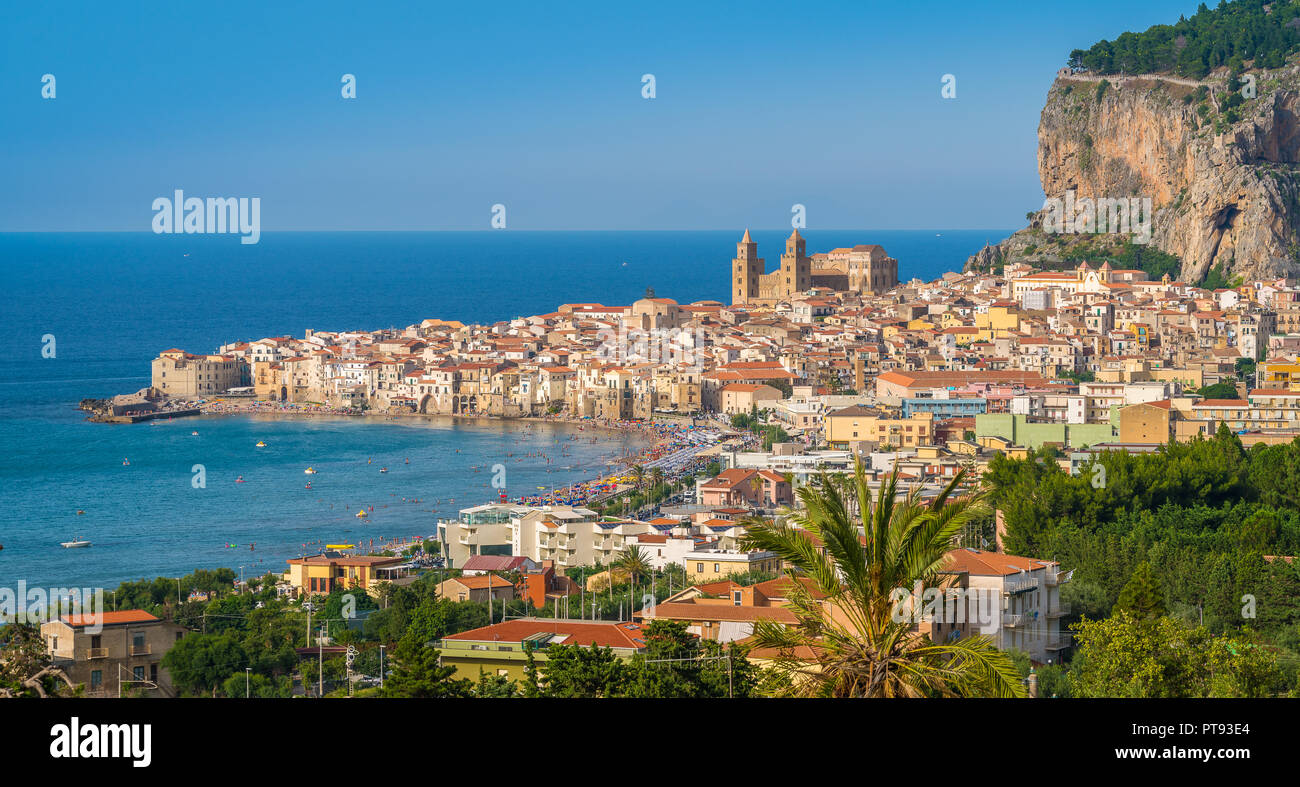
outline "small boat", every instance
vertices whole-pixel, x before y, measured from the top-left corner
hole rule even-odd
[[[246,483],[241,474],[241,476],[237,476],[236,483]]]
[[[386,473],[388,472],[388,468],[386,467],[382,467],[379,472],[382,473]]]
[[[363,511],[359,511],[356,513],[356,517],[359,518],[364,518],[368,516],[364,510]]]
[[[68,549],[75,548],[83,548],[92,546],[90,540],[83,540],[75,536],[73,540],[65,542],[61,542],[61,546]]]
[[[315,474],[319,472],[314,469],[314,467],[309,467],[304,470],[305,475],[306,474]]]
[[[260,440],[256,443],[255,447],[266,447],[266,443]]]
[[[199,433],[196,431],[192,431],[191,435],[194,436],[198,436]]]

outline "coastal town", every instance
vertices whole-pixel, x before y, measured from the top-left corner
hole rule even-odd
[[[6,375],[0,389],[0,701],[0,718],[6,753],[51,775],[206,771],[235,779],[291,756],[345,780],[438,773],[442,760],[520,765],[554,727],[579,731],[578,768],[623,767],[630,746],[696,718],[780,721],[787,749],[858,752],[867,738],[973,753],[936,701],[1002,744],[992,761],[1093,773],[1222,769],[1241,779],[1245,764],[1291,764],[1285,699],[1300,700],[1300,0],[1115,2],[1067,15],[1028,14],[1022,4],[595,4],[225,4],[220,15],[176,5],[146,10],[75,2],[11,9],[6,63],[0,259]],[[379,711],[353,730],[320,710],[356,699]],[[540,710],[546,732],[500,725]],[[671,764],[719,760],[710,746]],[[1046,711],[1044,733],[1015,734]],[[906,769],[914,746],[891,747]]]
[[[797,229],[788,239],[778,272],[767,274],[747,233],[738,244],[731,301],[677,302],[650,292],[628,305],[563,303],[554,312],[482,326],[431,318],[401,330],[307,333],[226,344],[210,355],[169,348],[153,360],[151,388],[107,402],[108,417],[138,418],[182,412],[328,412],[590,419],[603,423],[725,417],[756,412],[791,438],[781,450],[889,451],[883,472],[902,462],[915,479],[934,482],[965,462],[1052,445],[1076,455],[1121,446],[1134,450],[1211,433],[1225,423],[1248,444],[1291,439],[1300,425],[1300,282],[1284,278],[1212,290],[1086,260],[1070,268],[1042,271],[1019,262],[995,272],[950,273],[932,282],[897,282],[897,263],[878,246],[843,248],[808,256]],[[777,465],[808,464],[809,460],[772,459]]]
[[[771,274],[746,230],[731,264],[732,297],[683,304],[650,291],[630,304],[566,303],[552,312],[483,326],[433,318],[400,330],[326,332],[234,342],[206,355],[168,348],[153,360],[151,388],[97,403],[96,419],[136,421],[202,413],[540,419],[646,432],[654,445],[606,476],[537,494],[486,497],[437,522],[429,539],[371,547],[318,542],[317,552],[289,559],[284,574],[200,586],[163,607],[172,614],[225,593],[307,611],[361,590],[373,615],[390,602],[473,606],[465,624],[430,632],[416,644],[437,649],[442,678],[470,695],[534,681],[549,644],[607,648],[615,660],[646,659],[654,637],[672,636],[757,670],[807,675],[822,641],[810,634],[792,651],[780,631],[810,631],[848,615],[845,601],[778,545],[786,524],[822,544],[829,530],[804,530],[809,504],[830,485],[886,503],[886,495],[927,507],[950,505],[953,494],[976,500],[979,481],[1006,460],[1053,463],[1061,474],[1092,479],[1113,455],[1157,456],[1166,447],[1230,435],[1244,447],[1289,444],[1300,432],[1300,282],[1283,278],[1211,289],[1089,260],[1044,270],[1020,263],[900,283],[897,262],[876,244],[810,254],[796,229]],[[960,613],[905,617],[913,637],[933,642],[979,642],[1024,660],[1022,679],[992,690],[1010,696],[1042,696],[1038,680],[1052,681],[1076,645],[1068,588],[1076,571],[1051,556],[1009,549],[1003,504],[988,519],[966,518],[940,553],[943,592],[970,605]],[[116,600],[106,622],[128,628],[146,645],[88,659],[119,659],[141,693],[167,697],[200,688],[148,644],[154,628],[174,625],[144,609],[124,609]],[[275,692],[344,696],[383,681],[383,666],[316,686],[289,663],[265,676]],[[301,643],[297,656],[356,654],[356,645],[385,639],[359,620],[346,619]],[[69,644],[53,655],[72,685],[80,674],[94,695],[120,693]],[[79,643],[78,619],[45,623],[46,642]]]

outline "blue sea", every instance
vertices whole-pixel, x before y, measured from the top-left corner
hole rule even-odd
[[[115,587],[123,580],[183,575],[199,568],[231,567],[248,575],[284,570],[284,559],[317,549],[319,544],[433,535],[436,518],[493,498],[488,467],[504,462],[511,495],[596,476],[612,459],[637,449],[639,439],[561,425],[332,418],[201,417],[133,426],[86,423],[78,400],[131,392],[149,385],[150,360],[165,348],[211,353],[222,343],[317,330],[400,328],[429,317],[483,323],[552,311],[566,301],[626,305],[652,287],[660,298],[728,301],[730,266],[740,232],[495,232],[421,233],[262,233],[260,244],[242,245],[236,236],[117,233],[0,234],[0,339],[6,349],[0,367],[0,586]],[[932,279],[959,267],[983,244],[1009,235],[1007,230],[953,231],[805,230],[809,253],[862,243],[878,243],[899,260],[900,278]],[[751,232],[770,268],[775,268],[789,230]],[[58,545],[78,535],[94,542],[88,549],[64,550]],[[203,465],[205,486],[196,489],[194,465]],[[361,506],[369,515],[362,523],[354,515]]]

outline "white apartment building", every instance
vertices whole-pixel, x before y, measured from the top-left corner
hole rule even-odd
[[[460,510],[458,518],[454,520],[441,520],[437,522],[437,533],[441,544],[443,557],[447,560],[449,568],[459,567],[472,555],[500,555],[519,554],[512,551],[512,517],[519,511],[529,511],[534,509],[508,504],[485,504]]]
[[[629,520],[603,520],[592,510],[580,507],[545,506],[536,508],[523,508],[510,520],[512,554],[528,557],[538,562],[553,560],[557,569],[598,564],[607,566],[628,546],[630,537],[651,532],[655,529],[648,523]]]
[[[683,566],[686,555],[696,548],[697,539],[691,536],[656,533],[645,533],[630,536],[630,544],[638,546],[646,557],[651,566],[656,570],[661,570],[670,565]]]
[[[949,552],[946,570],[967,573],[971,591],[988,593],[993,600],[991,620],[974,622],[970,627],[992,639],[1000,650],[1018,649],[1027,653],[1031,659],[1040,662],[1059,662],[1061,652],[1072,645],[1072,635],[1061,630],[1060,619],[1070,611],[1060,603],[1059,586],[1069,580],[1072,572],[1062,572],[1058,563],[966,548]]]

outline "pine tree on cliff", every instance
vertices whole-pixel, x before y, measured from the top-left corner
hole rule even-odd
[[[1114,608],[1113,613],[1126,612],[1139,620],[1152,620],[1164,616],[1166,612],[1163,590],[1149,563],[1144,561],[1138,565],[1130,579],[1121,591],[1118,601]]]

